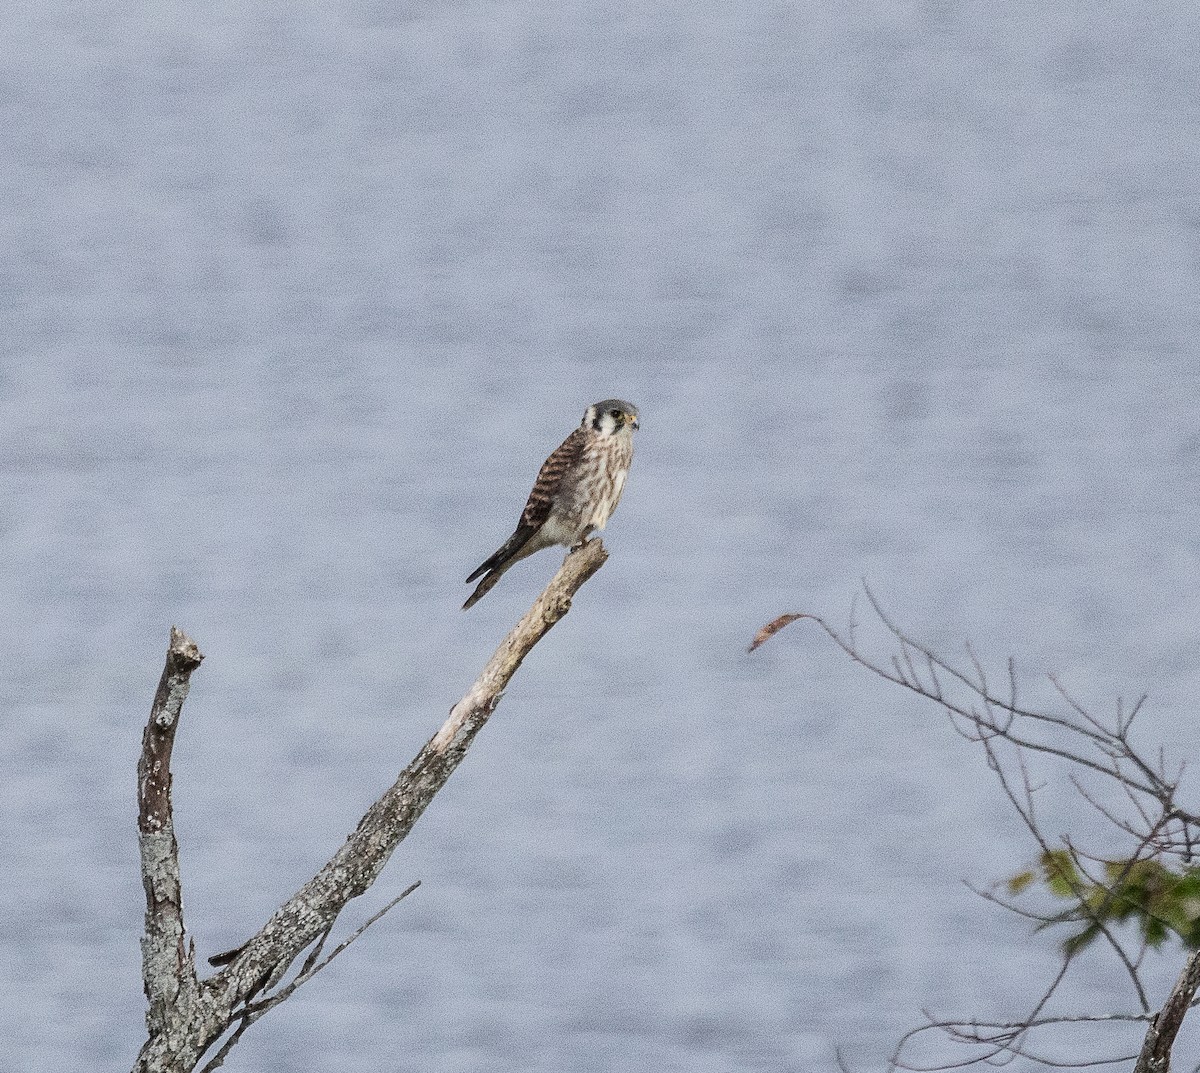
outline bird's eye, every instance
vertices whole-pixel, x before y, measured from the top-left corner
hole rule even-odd
[[[613,418],[621,418],[621,411],[614,409],[609,412]]]

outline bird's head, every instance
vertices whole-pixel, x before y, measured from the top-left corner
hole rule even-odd
[[[583,427],[593,429],[604,435],[613,435],[627,430],[628,434],[639,428],[639,414],[637,408],[631,403],[618,399],[608,399],[591,405],[584,415]]]

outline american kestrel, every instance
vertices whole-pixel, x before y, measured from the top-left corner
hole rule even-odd
[[[593,530],[602,530],[618,504],[630,467],[633,451],[633,431],[639,428],[638,408],[620,399],[608,399],[588,407],[579,428],[575,429],[542,465],[517,526],[506,542],[465,580],[469,583],[481,577],[478,585],[462,607],[465,611],[483,597],[513,563],[554,544],[573,547],[583,542]]]

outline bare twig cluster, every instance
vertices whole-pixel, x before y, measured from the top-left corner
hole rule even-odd
[[[414,883],[327,953],[323,952],[345,905],[371,887],[393,852],[459,764],[477,733],[486,724],[514,673],[538,641],[569,611],[574,594],[603,564],[608,556],[598,539],[573,550],[530,610],[506,637],[466,694],[455,704],[444,724],[360,821],[355,831],[313,878],[283,904],[248,942],[213,961],[219,970],[202,980],[197,972],[194,946],[185,931],[178,854],[171,807],[171,753],[190,678],[203,658],[195,642],[173,627],[165,667],[145,732],[138,769],[139,839],[147,908],[142,950],[148,1036],[134,1067],[136,1073],[191,1073],[210,1055],[202,1073],[217,1069],[251,1024],[292,995],[415,888]],[[308,950],[298,970],[289,977],[291,966]]]
[[[890,1069],[925,1070],[960,1068],[978,1063],[1001,1064],[1018,1057],[1045,1066],[1100,1066],[1134,1062],[1134,1073],[1167,1073],[1173,1044],[1200,985],[1200,902],[1188,899],[1200,886],[1200,872],[1191,865],[1200,841],[1200,816],[1179,803],[1183,765],[1170,766],[1161,750],[1149,752],[1135,741],[1134,727],[1146,697],[1128,705],[1118,699],[1114,712],[1105,719],[1088,710],[1053,675],[1048,679],[1061,704],[1049,710],[1029,705],[1020,698],[1018,669],[1010,658],[1000,679],[994,682],[970,645],[963,660],[955,664],[901,630],[867,588],[869,607],[891,641],[891,653],[881,658],[869,654],[858,641],[854,611],[844,630],[813,614],[785,614],[760,629],[751,646],[752,651],[793,621],[811,620],[858,666],[942,708],[959,734],[980,747],[1000,787],[1039,851],[1038,869],[1011,878],[1005,887],[975,892],[1044,927],[1066,925],[1076,930],[1063,944],[1059,966],[1025,1016],[1011,1022],[948,1019],[930,1015],[901,1039],[890,1061]],[[1050,1012],[1051,1003],[1081,950],[1093,942],[1104,942],[1125,972],[1135,1009],[1127,1013],[1059,1015]],[[1108,833],[1102,850],[1087,850],[1070,836],[1050,838],[1039,816],[1037,796],[1041,785],[1031,776],[1031,760],[1038,755],[1066,769],[1066,778],[1084,807],[1096,814]],[[1141,1048],[1131,1036],[1130,1052],[1063,1060],[1037,1050],[1040,1031],[1069,1024],[1076,1031],[1092,1024],[1140,1025]],[[1165,1002],[1152,1000],[1143,969],[1148,951],[1173,934],[1189,949],[1182,973]],[[948,1062],[921,1064],[912,1055],[931,1032],[966,1046],[964,1055]],[[1068,906],[1066,910],[1030,910],[1020,894],[1040,879],[1048,892]],[[1136,924],[1134,940],[1128,938],[1129,924]]]

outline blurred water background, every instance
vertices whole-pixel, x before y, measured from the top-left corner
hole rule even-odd
[[[424,886],[307,989],[253,1028],[225,1066],[232,1071],[832,1070],[837,1045],[858,1068],[876,1069],[919,1010],[1018,1016],[1055,966],[1054,940],[976,899],[958,882],[1007,876],[1033,855],[975,753],[915,700],[883,688],[799,625],[751,657],[744,649],[758,625],[787,609],[844,617],[862,576],[916,635],[951,652],[967,637],[994,667],[1012,652],[1034,676],[1053,669],[1090,705],[1149,690],[1146,734],[1182,758],[1194,749],[1200,622],[1195,613],[1200,303],[1200,17],[1189,3],[965,2],[780,3],[382,2],[129,5],[46,0],[0,14],[0,860],[0,1068],[27,1072],[128,1068],[143,1036],[133,772],[172,622],[205,650],[176,747],[175,790],[188,920],[202,957],[242,940],[324,860],[435,727],[559,561],[555,552],[527,560],[467,616],[462,578],[509,533],[538,465],[596,398],[620,394],[643,410],[633,477],[606,539],[613,557],[519,674],[493,721],[350,923],[418,877]],[[1072,982],[1066,1003],[1087,1011],[1129,1008],[1120,975],[1097,956]]]

